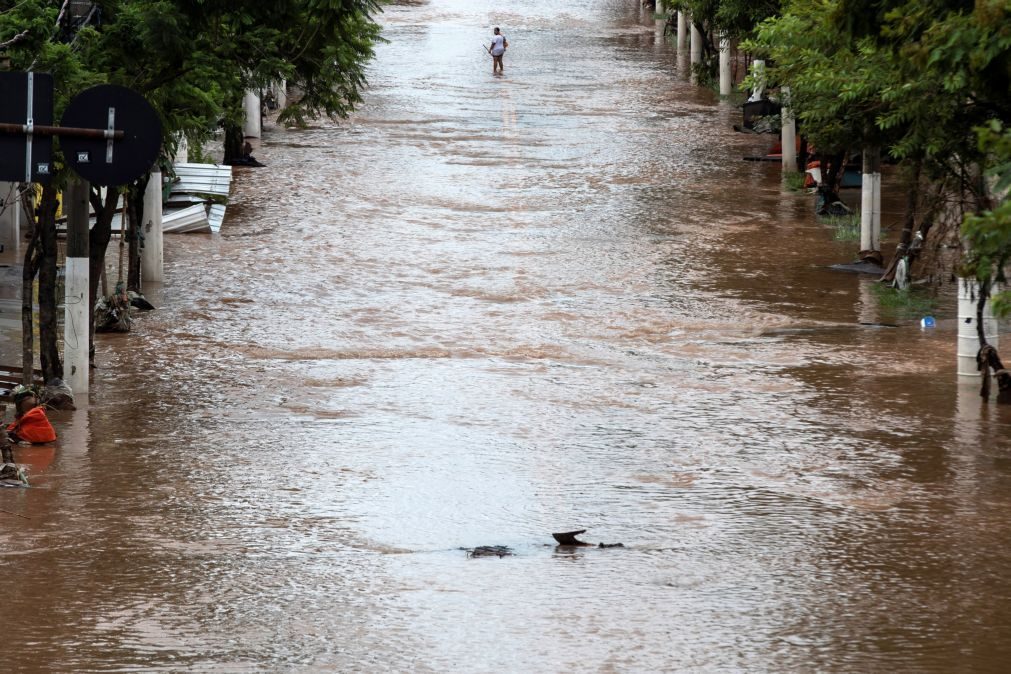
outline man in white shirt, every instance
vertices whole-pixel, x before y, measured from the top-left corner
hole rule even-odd
[[[505,51],[508,46],[508,43],[504,35],[502,35],[499,28],[495,27],[491,45],[489,49],[489,52],[493,58],[493,74],[497,72],[501,74],[504,72],[503,63],[503,56]]]

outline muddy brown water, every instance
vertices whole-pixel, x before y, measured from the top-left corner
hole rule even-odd
[[[777,166],[740,160],[765,149],[766,138],[733,134],[738,111],[684,81],[685,68],[632,0],[517,0],[506,11],[485,0],[435,0],[389,9],[365,104],[349,123],[267,133],[257,155],[268,168],[238,171],[233,204],[221,235],[168,238],[166,287],[130,336],[102,337],[90,408],[57,418],[60,446],[18,450],[32,469],[33,489],[0,491],[0,507],[32,518],[0,514],[4,668],[22,671],[764,671],[998,671],[1011,658],[1011,416],[955,382],[953,308],[943,305],[934,332],[879,309],[867,280],[825,270],[855,250],[812,219],[810,200],[780,191]],[[504,77],[494,77],[480,42],[499,24],[511,42]],[[556,549],[549,533],[583,528],[589,542],[624,542],[625,549]],[[508,545],[514,556],[470,559],[462,547]],[[896,328],[859,327],[860,322],[895,322]]]

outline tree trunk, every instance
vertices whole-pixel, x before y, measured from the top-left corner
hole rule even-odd
[[[976,326],[979,343],[981,348],[988,345],[985,332],[984,313],[986,303],[990,295],[990,281],[979,283],[976,313]]]
[[[840,189],[845,169],[846,159],[849,152],[841,152],[828,157],[828,166],[825,170],[825,177],[824,184],[827,186],[828,192],[827,196],[833,197],[832,201],[839,201],[838,193]]]
[[[143,221],[144,193],[148,179],[146,175],[129,187],[128,212],[129,226],[127,230],[128,258],[127,290],[139,293],[141,289],[141,222]]]
[[[39,270],[38,240],[34,233],[34,227],[26,247],[23,266],[22,287],[22,359],[23,371],[22,384],[28,386],[32,385],[32,377],[34,365],[34,323],[33,300],[34,280]]]
[[[111,238],[111,221],[114,215],[119,196],[115,189],[109,188],[103,201],[97,188],[93,188],[90,197],[92,207],[96,214],[96,222],[90,231],[89,242],[89,329],[91,348],[89,355],[90,363],[94,367],[94,336],[95,332],[94,311],[99,282],[104,273],[106,251]]]
[[[63,379],[63,364],[58,350],[57,287],[57,268],[56,205],[57,191],[54,185],[43,186],[38,226],[38,236],[41,246],[41,262],[39,272],[38,296],[39,304],[40,359],[44,382],[48,382],[55,378]]]
[[[910,171],[906,194],[906,201],[903,226],[900,237],[900,241],[884,273],[878,281],[889,282],[893,280],[898,262],[909,252],[913,237],[920,195],[921,162],[916,159]],[[910,264],[913,259],[910,255]]]
[[[242,125],[227,121],[224,124],[224,155],[223,164],[230,164],[243,158],[244,154],[243,150],[245,140]]]

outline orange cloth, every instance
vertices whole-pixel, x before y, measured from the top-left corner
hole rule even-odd
[[[56,434],[46,415],[43,407],[39,406],[28,411],[21,417],[7,427],[7,431],[15,433],[22,440],[34,443],[46,443],[56,440]]]

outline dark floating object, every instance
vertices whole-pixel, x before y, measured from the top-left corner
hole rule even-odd
[[[578,539],[577,536],[585,533],[586,529],[576,531],[553,533],[552,535],[559,545],[564,546],[569,546],[592,547],[593,544]],[[622,548],[625,546],[621,543],[615,543],[609,544],[601,542],[596,547],[603,549],[612,548]]]
[[[583,534],[587,531],[585,530],[556,533],[551,534],[560,545],[571,546],[590,546],[591,544],[577,539],[576,536]]]
[[[494,546],[478,546],[471,550],[468,550],[468,558],[481,557],[490,557],[494,556],[500,558],[506,556],[511,556],[515,553],[507,546],[496,545]]]
[[[128,296],[131,306],[142,311],[150,311],[156,309],[142,294],[131,291],[128,291]]]

